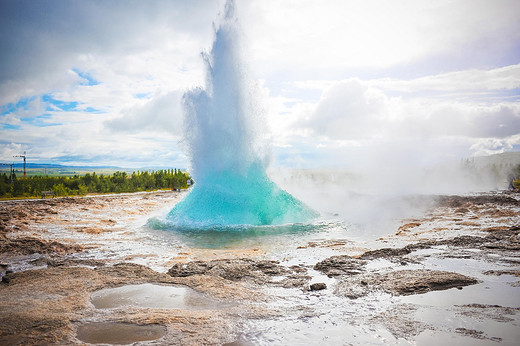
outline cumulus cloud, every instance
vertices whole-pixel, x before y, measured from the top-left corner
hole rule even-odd
[[[11,162],[14,160],[13,157],[22,153],[23,149],[21,144],[13,143],[8,143],[1,141],[0,142],[1,143],[0,150],[0,156],[5,160],[3,161]]]
[[[361,136],[384,135],[386,128],[390,132],[396,131],[401,135],[417,133],[421,135],[440,136],[438,135],[480,137],[496,137],[501,138],[515,135],[520,133],[520,106],[515,102],[502,102],[487,104],[483,104],[478,100],[465,102],[454,100],[433,100],[422,97],[410,99],[387,96],[382,90],[369,86],[372,82],[362,82],[358,78],[339,82],[324,90],[323,94],[311,113],[309,118],[301,122],[317,133],[340,139],[355,139]]]
[[[252,76],[263,79],[261,98],[267,103],[269,125],[277,161],[292,166],[341,164],[390,158],[423,160],[424,155],[437,159],[520,149],[518,90],[520,86],[520,65],[517,60],[520,37],[520,5],[515,0],[475,0],[423,2],[419,1],[326,1],[237,1],[238,16],[243,25],[244,41],[249,43],[244,55]],[[204,83],[204,74],[200,51],[211,47],[212,25],[224,1],[193,0],[108,1],[92,0],[69,2],[19,0],[0,2],[0,118],[1,158],[10,159],[9,149],[26,150],[42,160],[92,160],[107,162],[146,162],[146,154],[158,162],[182,160],[183,155],[178,148],[182,119],[179,99],[182,91]]]
[[[515,144],[520,146],[520,134],[507,139],[485,138],[480,139],[473,144],[470,148],[475,154],[477,156],[484,156],[501,153],[511,150]]]
[[[358,79],[354,79],[340,82],[327,89],[323,94],[320,100],[313,111],[310,117],[306,122],[308,127],[317,133],[338,139],[357,139],[375,134],[373,130],[377,128],[386,125],[377,123],[382,114],[386,105],[387,99],[385,95],[364,85]]]
[[[106,121],[105,124],[108,128],[114,131],[134,133],[148,130],[149,131],[166,132],[179,137],[182,133],[183,115],[182,117],[181,99],[182,93],[179,91],[173,91],[162,95],[158,96],[141,105],[137,105],[131,108],[122,111],[123,116]]]
[[[117,133],[105,131],[102,122],[89,122],[66,124],[59,126],[38,127],[26,123],[19,130],[12,132],[9,139],[14,142],[0,142],[1,146],[4,150],[0,151],[0,159],[9,162],[12,158],[13,151],[17,154],[27,150],[28,163],[40,162],[45,163],[61,163],[77,165],[92,164],[125,167],[163,166],[186,167],[186,158],[184,153],[178,149],[177,140],[167,133]],[[31,145],[27,143],[38,143],[38,145]]]
[[[507,137],[520,134],[520,106],[517,102],[513,104],[497,105],[489,107],[483,107],[476,110],[475,118],[473,123],[474,131],[473,135],[476,137],[493,137],[501,139]]]
[[[326,149],[334,154],[329,159],[329,164],[337,166],[338,162],[370,165],[374,162],[384,162],[398,164],[406,162],[423,162],[453,159],[466,156],[498,153],[518,148],[520,133],[520,106],[517,102],[487,100],[483,102],[478,96],[480,91],[477,86],[471,99],[461,99],[447,94],[444,98],[428,97],[423,95],[391,96],[396,90],[377,88],[378,81],[364,81],[355,78],[333,83],[320,81],[315,84],[308,82],[294,85],[313,88],[320,85],[328,85],[323,91],[319,100],[305,112],[300,112],[298,119],[288,126],[288,131],[304,134],[314,142],[314,155]],[[473,75],[473,72],[462,71],[454,78],[432,76],[423,78],[419,81],[408,81],[409,84],[421,84],[427,92],[425,80],[443,80],[443,89],[455,91],[461,75]],[[488,75],[495,75],[498,80],[491,80],[481,86],[498,92],[505,87],[515,87],[507,83],[501,83],[503,74],[492,71]],[[309,144],[300,147],[302,153],[309,152]],[[283,147],[278,147],[279,157],[283,158]],[[398,88],[407,82],[403,81]]]
[[[86,1],[57,3],[49,0],[35,1],[22,0],[2,2],[0,13],[0,60],[2,64],[0,71],[0,105],[24,97],[73,84],[79,79],[66,73],[73,67],[85,68],[96,60],[113,62],[120,56],[130,57],[145,51],[169,50],[175,51],[177,43],[182,40],[200,40],[192,53],[195,57],[202,44],[211,38],[211,23],[217,4],[201,6],[201,1],[190,2],[178,1],[152,1],[145,3],[138,1]],[[153,64],[153,56],[148,55],[148,62]],[[122,64],[118,63],[114,68],[121,68]],[[183,45],[186,52],[190,46]]]
[[[94,0],[59,3],[47,0],[37,1],[0,2],[0,136],[4,144],[14,143],[31,153],[33,160],[47,161],[80,162],[119,162],[125,165],[147,161],[144,157],[147,153],[154,164],[169,165],[174,159],[179,165],[179,151],[172,135],[179,135],[179,111],[177,90],[199,84],[203,77],[199,52],[211,42],[212,21],[218,9],[218,2],[194,1],[113,1],[109,2]],[[150,95],[163,95],[150,100],[145,102]],[[0,157],[5,160],[10,158],[7,153]]]

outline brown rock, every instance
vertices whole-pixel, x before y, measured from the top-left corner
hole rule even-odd
[[[310,290],[313,291],[323,290],[327,288],[327,285],[324,283],[314,283],[310,285]]]
[[[194,261],[186,263],[178,263],[171,267],[167,274],[173,277],[185,277],[195,275],[203,275],[218,276],[231,281],[238,281],[246,278],[250,278],[258,282],[264,282],[269,281],[269,276],[280,275],[287,273],[289,271],[276,261],[262,260],[256,260],[248,258],[241,258],[239,259],[222,259],[207,261]]]
[[[478,283],[478,280],[461,274],[450,272],[431,270],[424,270],[407,270],[395,271],[383,274],[369,274],[346,278],[339,282],[334,292],[335,294],[353,299],[363,296],[375,291],[383,291],[395,295],[408,295],[425,293],[430,291],[439,290],[444,290],[456,287],[461,287]]]
[[[322,261],[317,263],[313,268],[325,274],[330,277],[333,277],[343,275],[355,275],[359,274],[363,272],[363,267],[367,262],[345,255],[338,256],[333,256],[326,259]]]

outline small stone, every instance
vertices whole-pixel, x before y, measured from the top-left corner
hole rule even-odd
[[[313,291],[323,290],[327,288],[326,284],[324,283],[314,283],[310,285],[310,290]]]

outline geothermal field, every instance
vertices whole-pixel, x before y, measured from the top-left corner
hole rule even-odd
[[[1,202],[0,261],[2,265],[0,343],[5,344],[80,344],[88,343],[125,344],[129,343],[190,345],[209,344],[254,345],[271,344],[408,344],[516,345],[519,335],[520,302],[519,233],[520,194],[516,192],[495,192],[465,195],[408,196],[386,201],[389,206],[399,204],[415,209],[414,217],[371,226],[354,225],[328,216],[307,224],[207,231],[172,231],[150,226],[150,219],[165,217],[171,208],[184,198],[187,192],[162,192]]]
[[[268,86],[249,78],[240,43],[242,37],[234,1],[228,0],[214,28],[211,48],[201,54],[205,70],[204,85],[179,92],[161,94],[161,83],[180,79],[197,65],[193,62],[155,64],[149,54],[118,60],[112,57],[112,50],[122,49],[126,55],[145,49],[152,40],[144,34],[134,46],[124,41],[136,35],[141,21],[125,20],[125,27],[95,53],[111,55],[106,65],[96,63],[94,54],[81,53],[74,63],[92,66],[93,76],[74,67],[62,79],[84,91],[97,86],[102,91],[96,96],[85,91],[86,99],[109,104],[98,109],[56,93],[10,103],[0,108],[4,131],[22,133],[25,125],[41,126],[37,136],[20,135],[20,143],[36,138],[44,144],[49,138],[61,141],[41,156],[73,162],[82,158],[74,151],[89,150],[89,158],[109,161],[117,156],[147,164],[149,160],[186,160],[190,188],[129,193],[87,194],[87,184],[81,186],[85,196],[58,197],[69,177],[49,191],[31,190],[41,199],[0,200],[0,345],[368,345],[519,345],[520,336],[520,172],[518,103],[518,67],[482,73],[463,84],[466,89],[441,87],[450,78],[460,81],[476,71],[446,73],[426,84],[435,92],[424,92],[429,101],[403,106],[401,94],[391,97],[363,86],[356,77],[335,85],[319,77],[317,63],[327,63],[347,37],[334,27],[319,35],[308,35],[301,40],[339,38],[340,42],[303,69],[316,80],[279,81],[280,96],[271,98],[278,113],[291,118],[274,121],[283,129],[274,140],[269,133],[265,110],[256,96],[269,94]],[[186,33],[167,32],[168,25],[153,26],[156,19],[169,23],[184,22],[189,31],[200,29],[191,20],[208,11],[205,6],[185,7],[175,2],[176,16],[163,18],[163,10],[147,23],[148,7],[136,9],[157,36],[174,35],[161,51],[169,58],[183,53],[183,47],[195,46]],[[118,108],[111,104],[123,93],[94,78],[95,72],[110,70],[137,105],[131,109],[122,98]],[[479,91],[474,85],[482,87],[482,100],[475,109],[459,102],[454,108],[442,96],[450,92],[464,100]],[[159,117],[169,113],[175,94],[183,108],[184,124]],[[297,94],[282,93],[298,86],[312,85],[306,92],[319,100],[299,103]],[[366,41],[399,24],[397,20],[385,28],[353,31]],[[288,167],[271,167],[273,141],[287,163]],[[384,74],[367,84],[406,87]],[[26,146],[2,140],[4,158]],[[365,163],[363,172],[352,169],[340,150],[351,151],[350,159]],[[320,51],[318,46],[292,56],[289,66]],[[86,117],[65,128],[42,134],[49,127],[59,127],[78,114]],[[385,19],[387,8],[377,6],[366,18]],[[308,25],[294,21],[279,32],[297,32]],[[87,3],[98,19],[105,12],[97,2]],[[393,47],[382,40],[390,53],[397,53],[418,43]],[[245,14],[262,15],[262,2],[257,2]],[[468,150],[485,153],[480,158],[460,159]],[[46,52],[60,46],[58,39],[50,44],[38,43]],[[266,17],[292,17],[296,11],[280,11]],[[14,179],[4,174],[4,188],[14,190]],[[402,68],[410,78],[409,63],[415,55],[409,53]],[[273,80],[292,73],[284,68],[272,73]],[[82,38],[63,44],[83,49]],[[367,45],[370,56],[360,57],[360,62],[372,57],[377,46]],[[297,166],[307,157],[316,169]],[[39,90],[24,80],[19,90]],[[456,41],[457,54],[443,58],[450,62],[463,50]],[[161,155],[155,150],[161,146],[173,146]],[[320,155],[328,156],[329,165],[320,165]],[[494,43],[488,36],[474,46]],[[280,49],[258,50],[266,54],[276,54]],[[342,64],[340,73],[355,73]],[[352,49],[346,56],[361,54],[360,49]],[[30,118],[37,110],[45,113],[36,119]],[[326,66],[324,76],[337,74]],[[9,79],[4,91],[17,85]],[[123,184],[131,178],[118,172]],[[65,24],[51,34],[69,30]],[[319,98],[313,88],[325,88]],[[52,115],[70,112],[50,122]],[[117,1],[113,13],[123,11]],[[132,70],[126,77],[119,68]],[[496,75],[498,83],[485,82]],[[59,24],[66,16],[59,10]],[[427,77],[414,80],[420,86]],[[34,32],[24,31],[24,40]],[[66,148],[60,157],[56,148]],[[172,135],[182,127],[183,135]]]

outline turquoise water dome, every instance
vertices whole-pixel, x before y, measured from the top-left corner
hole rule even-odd
[[[239,27],[235,14],[233,1],[228,1],[220,24],[215,32],[215,38],[211,51],[202,54],[207,72],[205,88],[196,88],[185,93],[183,99],[185,115],[185,143],[191,159],[191,174],[196,182],[189,194],[170,211],[167,217],[168,223],[178,228],[208,228],[219,226],[252,225],[276,225],[306,222],[316,217],[317,213],[272,182],[266,172],[269,150],[266,141],[265,119],[255,100],[255,87],[253,83],[248,82],[239,48]]]

